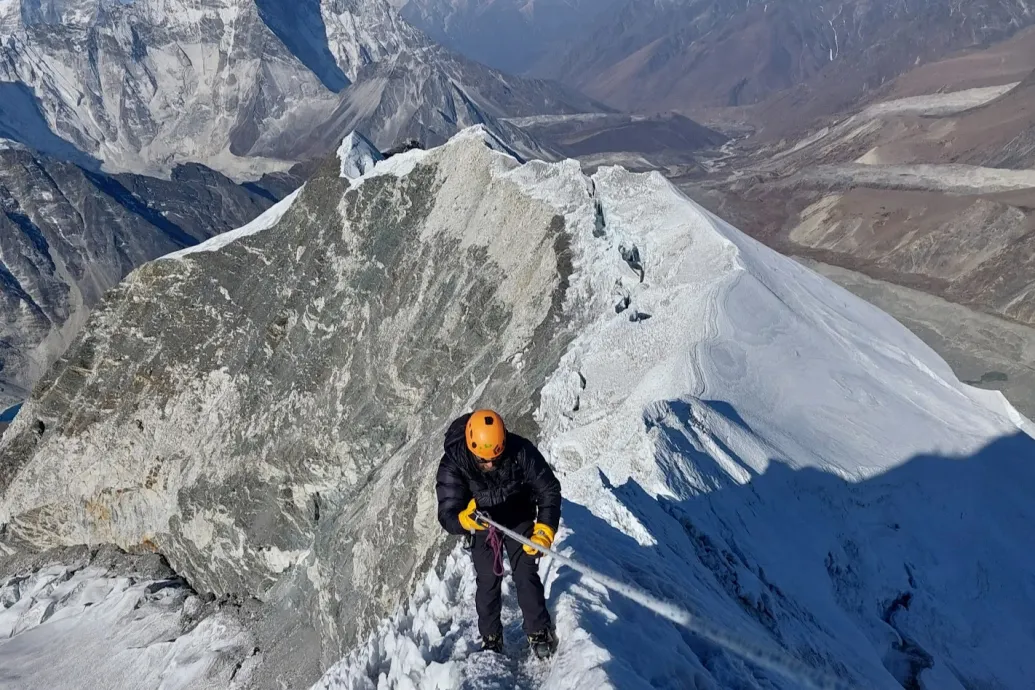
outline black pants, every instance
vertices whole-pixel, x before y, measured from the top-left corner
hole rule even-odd
[[[530,634],[541,631],[551,626],[551,619],[545,603],[544,587],[538,573],[538,559],[526,554],[521,543],[499,534],[503,541],[506,555],[509,559],[513,581],[524,620],[524,632]],[[502,607],[502,577],[494,574],[494,554],[488,538],[489,530],[476,531],[472,551],[472,556],[477,577],[476,606],[479,621],[479,631],[483,639],[489,636],[502,635],[501,611]],[[514,531],[527,537],[531,536],[534,524],[530,520],[513,527]]]

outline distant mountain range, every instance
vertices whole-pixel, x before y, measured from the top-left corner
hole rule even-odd
[[[965,48],[982,47],[1035,23],[1035,14],[1016,0],[966,0],[950,3],[921,0],[811,2],[807,0],[608,0],[593,3],[575,0],[394,0],[404,17],[450,47],[489,64],[559,80],[618,109],[639,112],[674,110],[689,113],[709,108],[757,104],[780,94],[792,100],[799,113],[822,114],[836,110],[910,69]]]
[[[461,127],[482,122],[520,153],[543,153],[528,137],[497,121],[499,117],[602,110],[600,105],[559,84],[504,75],[445,50],[405,22],[385,0],[329,0],[286,4],[273,0],[220,0],[199,5],[175,0],[71,0],[42,4],[5,2],[0,5],[0,77],[9,98],[0,99],[0,135],[86,167],[166,176],[181,162],[200,162],[240,180],[287,168],[294,162],[333,150],[347,132],[359,128],[383,149],[411,136],[429,145],[441,143]]]
[[[406,20],[426,33],[439,43],[485,64],[508,72],[537,74],[551,71],[550,61],[585,36],[601,16],[621,5],[623,0],[391,0]]]

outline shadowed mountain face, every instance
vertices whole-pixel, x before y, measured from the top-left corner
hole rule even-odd
[[[194,165],[177,168],[169,181],[132,175],[110,176],[19,149],[0,150],[0,409],[25,398],[47,367],[61,355],[86,318],[88,309],[100,301],[104,293],[138,265],[164,254],[198,243],[224,231],[241,225],[269,207],[277,198],[259,185],[248,189],[209,169]]]
[[[276,0],[256,0],[259,14],[263,21],[277,36],[291,52],[333,92],[337,92],[349,85],[349,80],[337,63],[327,44],[327,30],[321,12],[321,0],[294,0],[290,3]]]
[[[299,134],[270,143],[263,155],[304,159],[321,155],[336,148],[345,132],[362,131],[382,150],[413,138],[428,147],[441,145],[459,129],[475,125],[484,125],[523,158],[556,159],[559,151],[505,120],[508,116],[532,116],[542,113],[568,113],[610,110],[558,84],[512,77],[484,80],[485,68],[469,59],[452,54],[437,46],[429,46],[420,54],[404,54],[393,60],[369,65],[360,70],[354,85],[342,92],[334,109],[321,124]],[[428,67],[429,58],[437,65],[434,69]]]

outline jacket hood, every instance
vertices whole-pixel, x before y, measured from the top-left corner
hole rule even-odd
[[[471,417],[471,413],[466,413],[454,420],[447,429],[445,433],[443,447],[447,453],[459,451],[466,451],[465,442],[465,429],[467,420]]]

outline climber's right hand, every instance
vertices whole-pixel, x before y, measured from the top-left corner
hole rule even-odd
[[[459,521],[462,527],[467,531],[484,530],[485,526],[478,522],[474,518],[474,514],[476,510],[476,503],[472,497],[466,509],[459,514]]]

